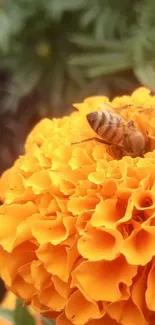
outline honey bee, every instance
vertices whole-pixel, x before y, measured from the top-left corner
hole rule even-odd
[[[90,126],[100,138],[94,137],[90,138],[74,143],[75,144],[88,141],[95,140],[99,142],[110,146],[114,146],[115,148],[119,149],[120,155],[122,157],[126,155],[130,156],[134,158],[140,156],[138,157],[143,157],[146,152],[148,151],[149,147],[149,139],[147,133],[145,135],[139,130],[135,126],[133,120],[127,121],[126,119],[107,103],[101,104],[101,110],[92,112],[86,115],[87,120]]]

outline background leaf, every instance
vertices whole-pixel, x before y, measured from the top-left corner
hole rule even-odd
[[[9,309],[2,309],[4,308],[0,309],[0,318],[3,318],[7,320],[12,324],[14,324],[14,311],[13,311]]]
[[[134,72],[135,74],[141,82],[141,83],[147,87],[148,87],[153,91],[155,91],[155,67],[151,65],[147,65],[145,66],[141,66],[134,69]]]
[[[36,322],[32,315],[30,313],[27,307],[23,307],[23,302],[21,300],[17,299],[16,302],[16,306],[14,312],[14,324],[17,325],[36,325]]]
[[[55,325],[55,322],[52,320],[48,319],[44,317],[41,317],[41,321],[43,322],[43,325]]]
[[[44,105],[48,107],[47,114],[62,115],[62,110],[68,109],[72,102],[83,98],[84,93],[90,95],[94,93],[89,85],[93,81],[97,86],[96,93],[102,88],[103,94],[113,92],[113,85],[108,85],[109,76],[115,77],[123,72],[132,73],[132,79],[137,79],[137,84],[146,85],[152,89],[153,85],[153,70],[147,66],[154,66],[155,44],[155,0],[143,0],[137,1],[123,0],[65,0],[7,0],[2,3],[0,18],[0,64],[10,75],[10,84],[7,90],[7,94],[1,103],[1,111],[5,110],[16,111],[22,99],[31,95],[36,90],[43,97]],[[108,84],[103,90],[101,84]],[[85,86],[87,92],[82,92]],[[38,101],[38,108],[40,101],[39,96]]]

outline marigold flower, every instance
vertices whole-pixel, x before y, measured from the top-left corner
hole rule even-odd
[[[0,194],[3,204],[0,208],[0,272],[2,277],[11,291],[46,317],[56,319],[56,325],[134,325],[155,325],[155,171],[155,99],[146,88],[140,88],[131,95],[115,98],[110,104],[129,120],[134,120],[136,126],[143,132],[147,131],[150,138],[150,151],[146,153],[144,158],[126,156],[120,159],[115,159],[107,146],[94,140],[74,145],[71,143],[95,136],[94,132],[87,123],[86,114],[99,109],[99,104],[110,101],[104,96],[87,98],[83,103],[73,105],[78,109],[68,117],[50,120],[45,119],[36,126],[29,136],[26,143],[26,154],[18,159],[13,167],[2,175],[0,187]]]

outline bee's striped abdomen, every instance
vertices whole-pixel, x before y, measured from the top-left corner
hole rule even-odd
[[[91,113],[90,115],[91,118],[91,114],[92,114],[92,119],[89,120],[89,122],[93,130],[97,133],[98,133],[98,131],[100,128],[101,127],[105,124],[107,123],[106,118],[106,114],[103,113],[105,112],[99,111],[97,112]]]
[[[125,127],[121,119],[120,119],[116,116],[115,116],[108,111],[106,112],[100,112],[102,113],[102,117],[100,121],[99,125],[96,131],[96,132],[101,138],[105,139],[110,142],[120,143],[123,137]]]

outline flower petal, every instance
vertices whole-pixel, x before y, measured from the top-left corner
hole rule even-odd
[[[155,311],[155,284],[154,280],[155,274],[155,260],[153,257],[153,259],[150,271],[148,277],[146,293],[146,302],[147,306],[149,309],[150,310]]]
[[[96,302],[90,301],[88,301],[79,290],[77,290],[73,292],[68,301],[66,306],[65,311],[67,317],[73,324],[77,324],[78,325],[87,323],[91,318],[95,319],[99,317],[101,315],[102,318],[103,312],[102,310],[102,314]]]
[[[117,198],[113,197],[115,198],[110,198],[100,202],[101,203],[97,204],[95,211],[92,216],[91,221],[91,225],[95,227],[100,227],[102,226],[115,228],[116,226],[116,222],[122,218],[123,218],[125,212],[125,208],[121,205],[117,199]]]
[[[135,275],[138,267],[129,265],[128,264],[123,256],[119,256],[118,258],[112,261],[102,261],[94,262],[86,261],[82,263],[73,271],[72,276],[72,285],[77,287],[92,299],[96,301],[102,300],[107,301],[116,301],[121,299],[122,295],[120,284],[123,283],[128,286],[132,284],[132,279]],[[112,271],[115,270],[115,272]]]
[[[114,229],[110,229],[102,227],[100,229],[96,229],[92,228],[89,227],[85,232],[78,242],[78,250],[81,255],[85,258],[91,261],[110,260],[112,260],[116,258],[119,253],[121,245],[122,245],[122,237],[120,233],[116,230]]]
[[[127,300],[129,301],[121,301],[115,302],[109,305],[107,309],[108,314],[114,319],[119,323],[117,324],[126,325],[130,325],[137,324],[144,325],[148,325],[148,324],[138,309],[131,300]]]
[[[145,229],[137,229],[133,230],[132,234],[126,239],[124,240],[124,244],[121,249],[122,254],[124,255],[128,262],[129,263],[133,265],[146,265],[152,258],[155,253],[155,231],[154,227],[145,227]]]

